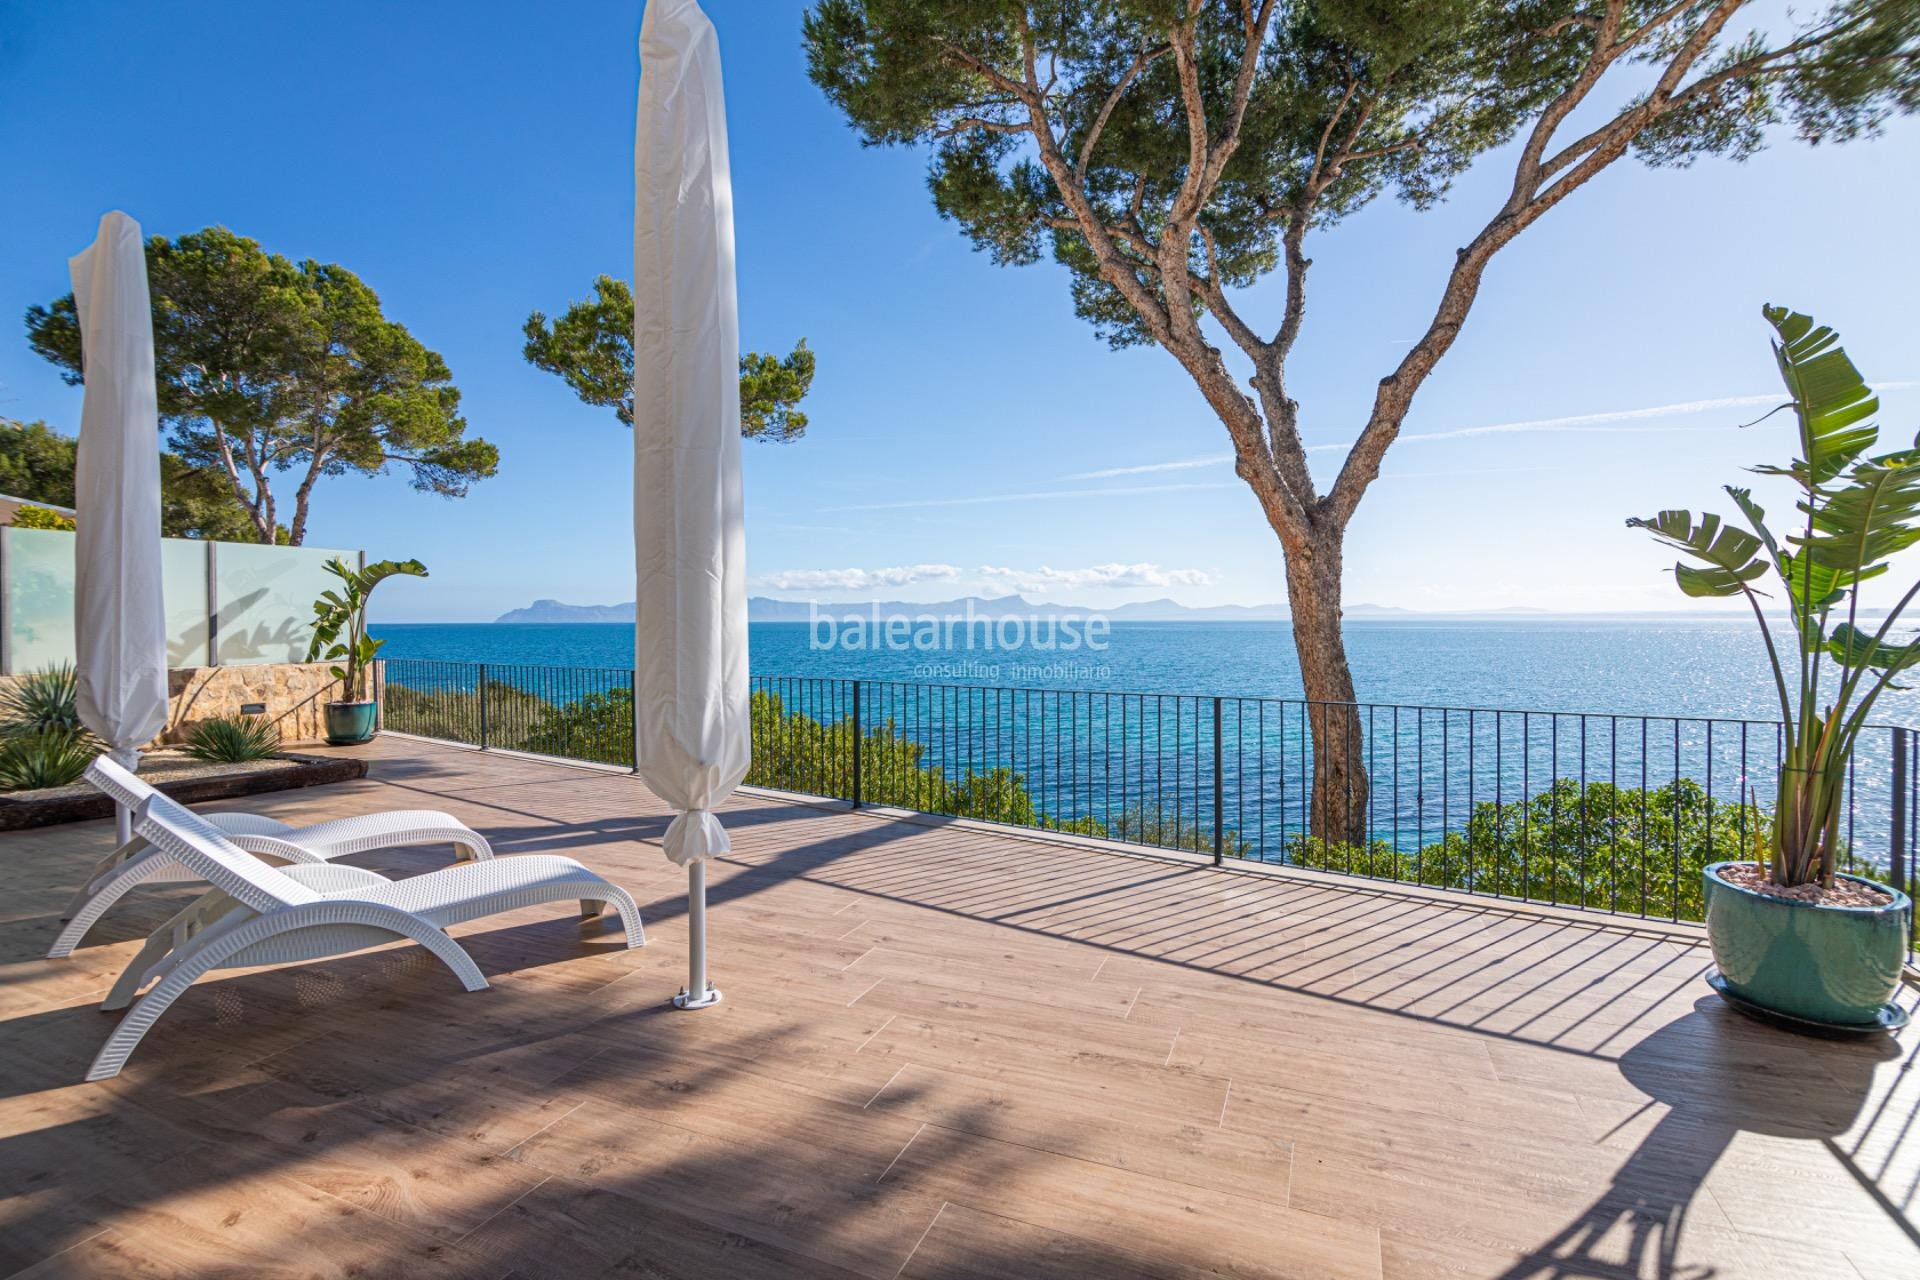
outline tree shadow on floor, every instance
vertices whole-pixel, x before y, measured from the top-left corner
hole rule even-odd
[[[1618,1132],[1653,1112],[1664,1113],[1614,1174],[1610,1185],[1587,1209],[1502,1274],[1501,1280],[1650,1277],[1681,1280],[1743,1273],[1738,1262],[1725,1270],[1683,1261],[1683,1243],[1712,1171],[1744,1135],[1824,1143],[1880,1208],[1894,1233],[1919,1246],[1920,1235],[1908,1213],[1846,1159],[1835,1141],[1858,1125],[1878,1066],[1901,1057],[1899,1048],[1886,1036],[1850,1043],[1813,1040],[1746,1021],[1706,996],[1693,1013],[1639,1041],[1617,1060],[1623,1077],[1652,1100],[1614,1128]],[[1767,1204],[1796,1208],[1810,1190],[1795,1172],[1744,1180],[1735,1228],[1763,1230]],[[1770,1078],[1767,1061],[1751,1049],[1756,1038],[1781,1037],[1781,1048],[1808,1057],[1831,1081]],[[1842,1223],[1835,1222],[1832,1245],[1837,1249],[1849,1243]]]
[[[350,1001],[370,978],[384,979],[393,1009],[368,1017],[366,1043],[342,1046],[332,1034],[303,1052],[299,1010],[259,1025],[225,1025],[210,1015],[115,1083],[62,1090],[0,1111],[0,1276],[59,1255],[49,1274],[165,1274],[230,1278],[313,1271],[381,1277],[458,1276],[723,1278],[971,1275],[1136,1280],[1187,1273],[1181,1262],[962,1204],[957,1188],[1003,1197],[1047,1147],[1070,1146],[1073,1135],[1025,1132],[1000,1142],[1001,1120],[982,1106],[948,1111],[929,1134],[911,1118],[879,1119],[856,1104],[796,1087],[796,1074],[766,1068],[800,1052],[810,1019],[783,1030],[730,1034],[708,1017],[637,1008],[605,1030],[612,1047],[581,1061],[553,1058],[554,1081],[542,1086],[517,1054],[578,1032],[578,1015],[535,990],[502,991],[481,1020],[469,998],[456,1035],[429,1026],[405,1044],[389,1036],[427,996],[428,968],[394,954],[333,966],[322,1003]],[[45,1026],[40,1038],[58,1070],[83,1049],[74,1027]],[[918,1094],[903,1086],[893,1100],[910,1112]],[[504,1100],[528,1110],[501,1127]],[[232,1055],[250,1047],[267,1055],[244,1066]],[[285,970],[230,981],[287,981]]]
[[[726,820],[750,834],[726,861],[709,894],[717,908],[795,880],[846,894],[849,901],[990,925],[1089,957],[1165,965],[1161,973],[1200,972],[1273,994],[1281,1015],[1308,1007],[1279,1000],[1281,992],[1558,1051],[1570,1069],[1620,1071],[1658,1119],[1605,1191],[1509,1272],[1510,1276],[1687,1275],[1681,1242],[1714,1201],[1705,1183],[1744,1136],[1821,1142],[1907,1239],[1913,1189],[1870,1155],[1897,1147],[1915,1118],[1914,1092],[1870,1080],[1883,1058],[1727,1030],[1729,1014],[1698,1012],[1649,1030],[1679,985],[1696,983],[1705,953],[1631,928],[1558,916],[1528,918],[1487,903],[1422,901],[1403,894],[1254,875],[1222,873],[1153,857],[1098,858],[976,831],[949,839],[929,831],[929,822],[875,815],[858,823],[799,804],[757,801]],[[525,990],[449,999],[445,973],[402,950],[209,983],[175,1007],[122,1088],[88,1096],[83,1116],[62,1119],[63,1103],[110,1024],[82,1007],[38,1012],[0,1024],[0,1081],[24,1098],[9,1120],[34,1129],[0,1139],[0,1236],[23,1218],[41,1237],[65,1237],[67,1219],[91,1220],[102,1208],[100,1178],[153,1188],[169,1124],[195,1149],[169,1176],[188,1189],[317,1176],[305,1161],[363,1149],[364,1134],[256,1143],[233,1123],[175,1109],[198,1097],[216,1104],[272,1084],[300,1063],[299,1049],[329,1005],[366,1009],[337,1021],[310,1056],[329,1063],[327,1072],[300,1071],[293,1083],[316,1096],[315,1107],[343,1105],[381,1125],[457,1136],[486,1130],[489,1086],[522,1057],[560,1056],[603,1102],[617,1127],[628,1058],[604,1052],[585,1064],[564,1055],[580,1046],[581,1008],[563,998],[576,977],[562,961],[589,957],[618,943],[582,947],[564,920],[460,934],[487,971],[543,971]],[[735,1235],[757,1243],[739,1257],[790,1259],[797,1236],[768,1242],[744,1218],[713,1225],[680,1188],[705,1184],[710,1196],[751,1188],[774,1167],[787,1185],[809,1192],[793,1139],[770,1133],[731,1146],[700,1145],[624,1179],[579,1167],[549,1176],[582,1183],[582,1202],[608,1205],[608,1222],[642,1200],[665,1222],[673,1213],[708,1224],[675,1228],[708,1241],[722,1259]],[[542,1267],[544,1241],[604,1212],[555,1202],[536,1222],[537,1196],[485,1204],[512,1240],[488,1258],[531,1276],[555,1273]],[[631,843],[648,818],[581,823],[559,835]],[[1811,1062],[1819,1087],[1783,1090],[1768,1073],[1780,1062]],[[851,1190],[817,1211],[820,1221],[850,1221],[871,1207]],[[668,893],[642,905],[648,926],[683,916],[685,897]],[[1076,1274],[1128,1276],[1124,1250]],[[745,1063],[707,1070],[713,1080],[757,1078]],[[227,1019],[222,1007],[248,1000],[265,1018]],[[631,1008],[613,1012],[637,1025],[648,1017],[685,1018]],[[193,1045],[225,1045],[244,1059],[208,1057]],[[763,1205],[773,1223],[790,1222],[780,1196]],[[542,823],[522,830],[534,842],[556,837]],[[994,1134],[993,1116],[959,1118]],[[980,1244],[980,1274],[999,1254]],[[1659,964],[1661,955],[1686,952],[1685,963]],[[31,919],[4,926],[9,932],[38,927]],[[1162,1257],[1148,1274],[1175,1274]],[[644,1263],[638,1237],[626,1261]]]

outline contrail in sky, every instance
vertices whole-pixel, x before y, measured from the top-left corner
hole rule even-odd
[[[1783,403],[1781,393],[1696,400],[1632,409],[1456,428],[1431,432],[1402,432],[1398,441],[1438,441],[1499,434],[1562,433],[1605,431],[1624,433],[1715,429],[1681,425],[1623,426],[1617,424],[1718,411],[1764,407]],[[1087,480],[1198,469],[1232,463],[1232,453],[1217,453],[1157,463],[1101,469],[1067,475],[1064,480]],[[1306,446],[1308,453],[1350,449],[1352,441],[1318,443]],[[1875,389],[1882,392],[1920,388],[1920,381],[1881,382]]]
[[[1020,492],[950,498],[937,498],[854,505],[828,509],[843,511],[872,511],[964,506],[1008,502],[1136,495],[1178,491],[1235,488],[1235,483],[1180,483],[1085,489]]]

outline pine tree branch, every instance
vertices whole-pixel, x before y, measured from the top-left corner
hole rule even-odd
[[[1206,163],[1201,196],[1202,205],[1210,198],[1226,166],[1239,147],[1243,125],[1258,67],[1259,56],[1274,12],[1274,0],[1263,0],[1256,15],[1248,5],[1243,5],[1243,47],[1228,111],[1227,122]]]
[[[1133,306],[1151,337],[1165,345],[1171,341],[1172,329],[1166,308],[1125,259],[1110,230],[1061,151],[1053,122],[1042,97],[1026,85],[1013,86],[1027,106],[1029,131],[1036,144],[1039,158],[1075,223],[1075,229],[1087,243],[1101,276]],[[1023,60],[1031,77],[1034,65],[1033,40],[1022,15]],[[969,65],[983,65],[971,55],[959,54]]]
[[[1675,87],[1706,52],[1743,0],[1721,0],[1675,53],[1643,104],[1622,114],[1615,123],[1627,125],[1600,140],[1590,152],[1544,191],[1539,188],[1545,166],[1540,159],[1556,127],[1586,96],[1618,57],[1611,32],[1618,30],[1622,0],[1610,0],[1603,33],[1575,81],[1543,112],[1517,162],[1514,186],[1506,204],[1458,255],[1428,328],[1391,374],[1381,380],[1370,417],[1348,455],[1334,486],[1319,506],[1325,516],[1343,526],[1352,516],[1399,430],[1416,392],[1459,335],[1491,257],[1545,213],[1625,153],[1633,138],[1666,107]]]
[[[1537,192],[1542,175],[1542,159],[1561,123],[1582,104],[1619,55],[1614,46],[1619,26],[1625,16],[1625,0],[1607,0],[1605,11],[1593,33],[1593,46],[1584,64],[1571,83],[1544,109],[1528,135],[1515,166],[1515,175],[1506,206],[1507,211],[1516,211]]]
[[[1315,189],[1322,172],[1327,147],[1334,131],[1359,87],[1358,77],[1349,77],[1341,98],[1322,130],[1308,175],[1306,184],[1309,190]]]
[[[1077,157],[1075,172],[1077,180],[1084,183],[1087,169],[1097,142],[1126,90],[1149,63],[1171,51],[1171,45],[1161,45],[1150,50],[1143,48],[1108,95],[1091,125]]]
[[[967,69],[975,72],[1031,109],[1036,105],[1032,98],[1037,92],[1003,74],[989,64],[966,51],[963,47],[947,42],[942,42],[941,46],[950,58]]]

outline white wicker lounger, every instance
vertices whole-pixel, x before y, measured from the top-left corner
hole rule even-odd
[[[456,846],[456,858],[486,860],[494,856],[487,840],[447,813],[430,810],[401,810],[353,816],[299,828],[263,815],[232,813],[201,815],[235,845],[265,859],[291,864],[321,863],[354,853],[415,845],[450,843]],[[48,959],[69,955],[92,927],[127,891],[142,883],[176,883],[203,880],[137,834],[100,861],[62,914],[65,926],[48,952]],[[157,791],[144,781],[101,755],[88,769],[87,778],[95,787],[131,811]]]
[[[567,856],[526,854],[456,865],[395,882],[362,868],[318,863],[273,867],[230,843],[217,828],[165,796],[156,793],[136,809],[137,832],[215,887],[151,936],[103,1001],[104,1011],[131,1006],[98,1054],[85,1077],[91,1082],[116,1076],[151,1024],[198,978],[213,969],[308,961],[346,954],[404,939],[416,940],[449,967],[469,992],[489,985],[469,955],[444,930],[448,925],[545,902],[576,899],[587,921],[614,907],[620,916],[629,949],[645,942],[637,906],[630,895]],[[150,982],[155,984],[134,1003],[135,994]]]

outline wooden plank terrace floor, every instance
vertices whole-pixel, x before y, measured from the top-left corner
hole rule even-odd
[[[1920,1277],[1914,1210],[1920,1182],[1920,1081],[1912,1046],[1807,1041],[1740,1019],[1703,986],[1709,956],[1688,934],[1608,920],[1162,860],[753,794],[727,806],[735,852],[712,867],[713,968],[726,1002],[700,1014],[669,1010],[686,962],[684,877],[659,855],[664,808],[631,777],[383,738],[367,781],[259,798],[249,807],[304,821],[383,807],[444,807],[487,834],[502,854],[563,850],[630,888],[642,904],[649,944],[638,951],[552,907],[456,927],[493,987],[468,995],[415,947],[202,980],[154,1028],[117,1081],[79,1083],[113,1021],[94,1007],[142,937],[191,895],[186,887],[132,895],[71,960],[43,961],[64,900],[111,839],[105,822],[0,837],[0,1275],[100,1277],[1050,1277]],[[439,866],[444,850],[357,858],[391,875]]]

